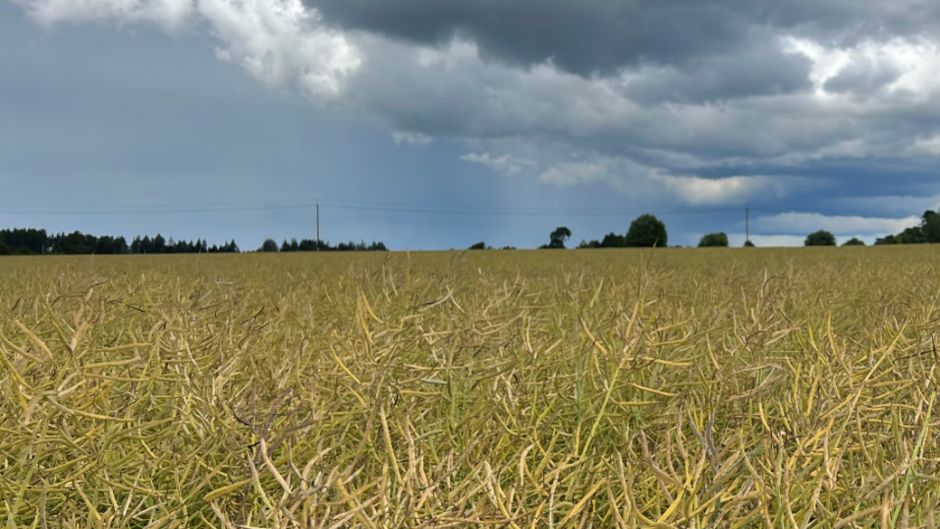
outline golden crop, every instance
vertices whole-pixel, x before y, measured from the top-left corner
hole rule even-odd
[[[940,465],[937,334],[940,329],[940,251],[933,246],[887,248],[523,251],[417,253],[5,258],[0,263],[0,523],[10,527],[476,527],[548,528],[936,527]]]

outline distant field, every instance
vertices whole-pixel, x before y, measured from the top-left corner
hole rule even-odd
[[[12,527],[463,527],[824,527],[936,527],[940,502],[940,403],[936,402],[940,300],[940,246],[785,249],[514,251],[415,253],[1,258],[0,274],[0,523]]]

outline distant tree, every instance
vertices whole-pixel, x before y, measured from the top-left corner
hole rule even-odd
[[[0,231],[0,241],[7,249],[7,254],[41,254],[47,252],[51,241],[45,230],[27,229],[4,229]]]
[[[486,249],[486,245],[485,242],[477,242],[469,247],[469,250],[481,250]]]
[[[613,232],[611,232],[604,236],[600,243],[599,247],[606,248],[618,248],[627,247],[627,240],[626,236],[617,234]]]
[[[653,215],[649,214],[644,214],[633,221],[630,226],[625,238],[624,245],[628,247],[666,247],[668,244],[668,235],[666,229],[665,224]]]
[[[926,210],[922,216],[920,224],[906,229],[900,233],[895,235],[889,235],[875,240],[875,245],[896,244],[911,244],[940,243],[940,212],[936,212],[931,210]]]
[[[110,254],[114,253],[113,244],[113,237],[107,236],[102,236],[97,239],[95,248],[94,249],[94,253],[99,254]]]
[[[807,236],[804,242],[804,246],[836,246],[836,238],[832,233],[824,230],[820,230]]]
[[[940,243],[940,212],[936,212],[929,210],[923,214],[921,228],[928,243]]]
[[[95,245],[89,245],[84,234],[78,231],[74,231],[74,232],[64,237],[62,244],[62,254],[74,255],[89,254],[93,253],[96,248],[97,241],[95,241]]]
[[[505,246],[501,249],[504,250],[516,250],[516,247],[510,246]]]
[[[866,246],[865,242],[857,238],[854,237],[843,243],[842,247],[843,246]]]
[[[0,242],[0,255],[7,255],[10,253],[9,252],[8,248],[5,243]]]
[[[153,242],[152,253],[166,253],[166,242],[164,238],[158,233],[154,238],[152,242]]]
[[[593,248],[619,248],[626,247],[627,245],[625,236],[610,232],[603,237],[600,241],[595,239],[590,241],[582,240],[583,241],[576,247],[580,249]]]
[[[928,242],[928,239],[921,226],[914,226],[906,229],[896,236],[899,244],[924,244]]]
[[[698,245],[700,247],[728,247],[729,243],[728,236],[723,232],[719,232],[717,233],[710,233],[703,236]]]
[[[278,246],[276,242],[272,239],[266,239],[263,243],[259,251],[266,252],[278,252]]]
[[[750,239],[746,240],[743,246],[746,247],[755,247],[755,245]]]
[[[550,235],[550,241],[546,248],[557,249],[565,249],[565,242],[571,237],[572,233],[569,228],[563,226],[555,229]]]

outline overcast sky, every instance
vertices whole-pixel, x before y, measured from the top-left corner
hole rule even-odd
[[[314,200],[321,200],[321,237],[331,240],[384,240],[392,249],[462,248],[481,240],[496,246],[535,247],[558,225],[568,225],[575,241],[625,232],[631,219],[647,210],[666,220],[671,244],[693,245],[704,232],[726,231],[735,245],[744,242],[744,206],[751,207],[751,238],[759,245],[801,244],[806,234],[819,228],[868,240],[916,224],[923,210],[940,206],[940,39],[940,3],[931,0],[363,0],[285,0],[0,0],[0,226],[125,235],[160,233],[177,238],[235,239],[244,250],[258,247],[265,238],[315,237]]]

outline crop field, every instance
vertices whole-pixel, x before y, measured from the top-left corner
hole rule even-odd
[[[940,404],[937,400],[940,318],[940,248],[927,246],[796,249],[505,251],[414,253],[4,258],[0,265],[0,523],[9,527],[279,527],[742,528],[937,527],[940,508]]]

